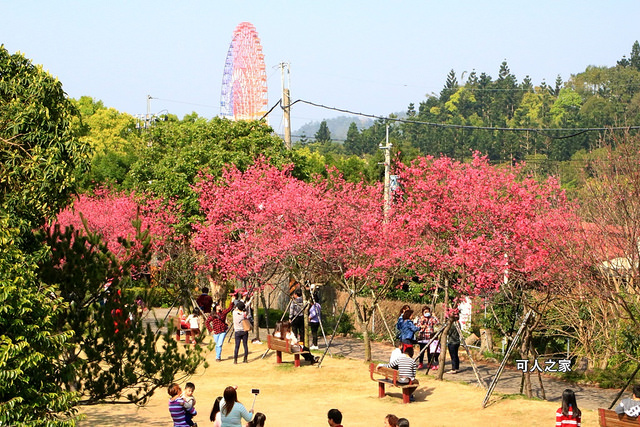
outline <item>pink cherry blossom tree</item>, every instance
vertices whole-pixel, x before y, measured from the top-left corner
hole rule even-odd
[[[55,222],[63,229],[70,225],[77,229],[87,228],[91,232],[100,234],[108,249],[114,254],[120,258],[132,253],[122,246],[122,240],[135,241],[138,232],[135,221],[139,221],[139,228],[150,236],[152,247],[156,254],[161,254],[164,244],[173,239],[177,239],[171,225],[177,223],[176,207],[171,203],[165,203],[161,200],[134,193],[117,192],[104,188],[96,189],[93,194],[80,194],[72,206],[68,207],[58,214]],[[161,260],[163,255],[158,255]]]
[[[403,189],[398,207],[416,237],[413,255],[414,266],[424,274],[438,274],[456,295],[489,297],[506,287],[515,287],[525,309],[534,308],[530,303],[536,299],[524,298],[526,290],[544,291],[547,303],[552,294],[548,292],[570,273],[573,260],[568,255],[566,242],[576,224],[574,210],[556,181],[552,179],[542,182],[520,177],[521,167],[503,168],[491,166],[486,158],[475,155],[470,164],[460,163],[447,158],[421,158],[406,166],[399,165],[399,174]],[[525,354],[529,352],[531,335],[538,323],[533,323],[521,344]]]

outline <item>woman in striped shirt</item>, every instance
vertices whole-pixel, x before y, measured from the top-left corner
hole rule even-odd
[[[185,400],[181,396],[182,391],[179,385],[173,382],[168,389],[168,393],[170,396],[169,405],[169,409],[173,422],[173,427],[190,427],[186,422],[185,413],[188,411],[192,416],[197,414],[195,407],[191,406],[188,410],[184,407]]]

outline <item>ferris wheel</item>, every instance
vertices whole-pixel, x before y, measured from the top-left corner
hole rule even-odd
[[[236,120],[254,120],[259,119],[263,116],[268,103],[266,71],[265,67],[264,56],[258,35],[254,26],[248,22],[242,22],[235,29],[225,62],[222,85],[221,98],[221,115]]]

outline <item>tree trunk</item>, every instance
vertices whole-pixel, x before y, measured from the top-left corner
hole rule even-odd
[[[493,353],[493,342],[492,333],[490,329],[480,329],[480,336],[481,334],[480,341],[481,339],[480,351],[481,353],[488,352]]]
[[[521,356],[524,360],[528,360],[530,351],[529,351],[531,343],[531,334],[529,329],[525,327],[524,335],[521,342]],[[524,373],[524,393],[528,398],[532,398],[532,389],[530,372],[531,366],[529,366]]]
[[[447,354],[448,354],[447,339],[448,333],[451,327],[454,327],[450,321],[443,331],[442,335],[440,337],[441,351],[439,359],[439,364],[436,380],[442,380],[443,378],[446,360]]]
[[[444,370],[446,359],[448,347],[447,346],[447,340],[448,332],[452,325],[452,323],[448,323],[440,337],[441,353],[439,359],[439,365],[436,380],[443,380]],[[448,307],[448,285],[449,283],[448,278],[445,277],[444,282],[444,290],[445,294],[444,301],[444,312],[446,316],[446,314]]]
[[[226,308],[226,303],[225,299],[227,295],[227,288],[225,285],[221,285],[219,281],[216,281],[209,275],[208,280],[210,290],[210,294],[215,302],[220,302],[223,306],[223,308]]]
[[[361,329],[363,334],[364,349],[365,353],[364,357],[366,362],[370,362],[372,360],[371,349],[371,345],[369,331],[369,325],[371,317],[372,317],[369,309],[365,307],[361,307],[356,297],[353,298],[356,314],[356,318]]]
[[[260,341],[259,313],[259,297],[261,292],[259,287],[257,287],[254,294],[253,301],[254,324],[255,338]]]

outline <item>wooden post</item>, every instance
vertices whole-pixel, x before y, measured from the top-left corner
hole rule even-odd
[[[480,385],[481,386],[486,389],[486,385],[482,382],[476,365],[474,361],[469,348],[466,342],[466,341],[461,339],[461,342],[465,349],[475,375],[477,380]],[[454,325],[457,329],[460,336],[461,337],[463,336],[459,321],[455,321]]]
[[[534,312],[530,310],[525,316],[521,324],[519,329],[505,354],[503,359],[490,385],[486,395],[483,401],[482,407],[485,408],[488,401],[492,393],[505,366],[510,354],[515,347],[518,340],[524,329],[529,318]]]

